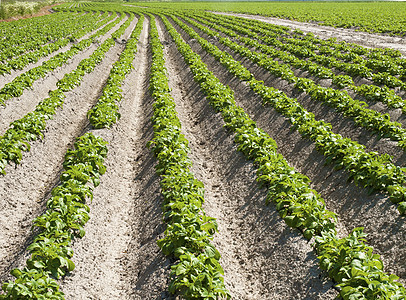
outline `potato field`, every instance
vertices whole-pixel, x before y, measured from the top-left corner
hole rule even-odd
[[[406,49],[404,21],[403,4],[368,3],[363,10],[354,3],[326,3],[340,12],[340,19],[326,14],[322,5],[289,4],[244,3],[216,3],[78,2],[54,6],[49,15],[0,23],[0,299],[236,299],[241,300],[330,299],[406,299]],[[385,8],[384,19],[390,15],[395,25],[385,22],[373,11]]]

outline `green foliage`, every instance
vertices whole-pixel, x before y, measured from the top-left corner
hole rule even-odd
[[[7,40],[6,49],[0,52],[0,61],[3,62],[0,68],[0,74],[10,73],[13,70],[20,70],[29,64],[37,62],[40,58],[50,54],[69,44],[70,41],[75,41],[91,31],[96,29],[112,19],[114,16],[107,18],[107,13],[102,15],[98,14],[85,15],[69,12],[71,13],[57,13],[45,18],[40,18],[41,22],[36,19],[30,20],[26,26],[23,25],[13,32],[3,32],[10,37]],[[68,22],[63,22],[67,19],[72,19]],[[2,47],[4,42],[0,42]]]
[[[62,79],[57,82],[58,89],[49,92],[49,97],[40,102],[34,111],[28,114],[22,118],[13,122],[4,135],[0,137],[0,173],[5,174],[5,168],[8,163],[13,162],[18,165],[21,161],[23,152],[30,150],[29,142],[42,137],[46,126],[46,121],[52,118],[58,108],[62,106],[65,97],[64,92],[70,91],[80,84],[84,75],[93,71],[97,64],[101,62],[107,52],[115,43],[112,37],[101,44],[87,59],[83,59],[79,64],[76,69],[66,74]],[[111,23],[106,27],[96,33],[96,35],[104,33],[111,29],[110,26],[121,20],[122,17]],[[121,36],[128,26],[130,22],[124,22],[117,31]],[[79,48],[70,48],[75,49],[75,53],[79,52],[82,46],[84,47],[87,42],[91,43],[93,39],[81,41],[86,43],[81,46],[75,45]],[[16,80],[24,82],[25,74],[18,78],[10,84],[13,84]],[[65,60],[59,60],[52,68],[59,66]],[[43,65],[52,64],[51,60],[43,63]],[[31,75],[36,68],[26,72]],[[21,94],[25,87],[18,90]],[[7,84],[3,89],[8,89]],[[28,83],[32,84],[33,80]],[[73,55],[73,52],[68,55]]]
[[[402,36],[406,33],[406,26],[403,22],[405,18],[405,4],[401,2],[349,2],[345,1],[341,2],[312,2],[308,1],[302,2],[284,2],[274,1],[254,2],[241,1],[235,2],[227,1],[214,4],[210,2],[185,2],[143,2],[143,6],[169,9],[183,9],[205,11],[211,11],[234,12],[273,17],[304,22],[316,22],[323,25],[335,27],[349,28],[353,28],[359,31],[385,33]],[[400,56],[399,51],[389,50],[389,52],[394,52],[395,55]]]
[[[335,280],[342,289],[339,295],[346,299],[401,299],[406,297],[406,291],[402,285],[396,282],[397,276],[384,274],[382,262],[377,255],[372,254],[372,248],[364,244],[363,236],[361,229],[355,229],[353,233],[344,239],[337,239],[335,225],[336,219],[334,214],[326,209],[323,199],[313,190],[309,186],[310,181],[307,177],[297,173],[288,164],[281,155],[277,153],[276,144],[265,132],[258,128],[245,112],[236,105],[232,91],[221,83],[183,40],[180,35],[166,19],[162,17],[165,25],[192,72],[195,80],[200,86],[212,106],[221,113],[228,128],[235,132],[235,140],[238,145],[238,150],[242,151],[247,158],[253,160],[258,167],[257,178],[259,182],[268,187],[268,193],[267,202],[274,202],[280,214],[288,226],[299,229],[308,240],[314,236],[316,249],[320,255],[320,263],[322,268],[328,270],[331,278]],[[266,87],[261,83],[252,78],[249,83],[255,89],[269,92],[269,99],[290,100],[282,92]],[[171,15],[172,19],[195,39],[200,42],[198,36],[188,27],[184,25],[175,17]],[[302,110],[304,120],[312,120],[312,115]],[[300,107],[296,104],[291,111],[293,112]],[[323,129],[327,131],[332,128],[326,125]],[[289,102],[285,102],[285,107],[289,110]]]
[[[320,265],[324,270],[328,271],[330,277],[334,279],[342,289],[340,295],[344,300],[361,299],[403,299],[406,295],[405,290],[401,284],[395,281],[400,278],[395,275],[388,275],[383,272],[383,264],[378,254],[373,254],[373,249],[365,244],[365,235],[362,228],[355,228],[349,236],[338,240],[333,233],[324,233],[320,236],[316,238],[316,243],[320,261]]]
[[[73,252],[71,245],[72,237],[83,237],[85,233],[83,226],[89,219],[89,209],[85,202],[93,197],[92,188],[88,183],[92,182],[94,187],[98,186],[100,176],[105,173],[106,169],[103,163],[107,153],[107,141],[88,133],[78,138],[73,149],[68,151],[65,156],[64,171],[60,178],[62,183],[52,190],[52,196],[47,202],[47,209],[45,213],[34,220],[34,226],[40,229],[40,233],[35,238],[28,248],[31,256],[26,262],[26,266],[21,270],[16,268],[10,273],[17,279],[4,283],[2,288],[5,294],[0,295],[0,299],[64,299],[63,293],[59,291],[59,286],[55,280],[73,270],[75,266],[72,260]]]
[[[326,163],[334,163],[336,169],[345,168],[349,174],[349,180],[368,188],[370,192],[379,191],[385,191],[389,193],[391,201],[395,203],[406,200],[403,186],[406,182],[406,174],[404,169],[394,165],[389,155],[380,156],[374,152],[367,153],[364,146],[332,132],[330,124],[316,120],[314,114],[308,112],[294,99],[288,97],[282,91],[266,86],[251,75],[248,70],[235,60],[227,52],[219,50],[218,48],[199,36],[193,29],[173,17],[174,21],[186,32],[200,43],[203,48],[212,55],[233,74],[242,80],[247,81],[251,89],[262,97],[264,103],[268,104],[288,118],[294,127],[304,136],[308,137],[316,143],[316,147],[326,158]],[[319,86],[313,80],[305,78],[296,78],[291,70],[280,68],[278,63],[268,58],[264,54],[253,52],[246,48],[235,43],[228,39],[188,18],[183,16],[186,20],[210,36],[216,36],[222,44],[226,45],[243,56],[247,57],[274,74],[290,82],[294,82],[297,89],[307,92],[313,99],[327,103],[345,111],[345,115],[353,116],[358,124],[368,128],[375,129],[380,136],[387,137],[403,142],[404,131],[398,123],[390,122],[389,115],[382,115],[375,111],[364,109],[365,104],[354,100],[345,92]],[[219,26],[211,25],[218,28]]]
[[[272,30],[265,30],[258,26],[258,21],[250,21],[229,17],[223,18],[218,16],[214,18],[207,14],[207,19],[213,21],[206,21],[201,18],[197,17],[199,21],[239,40],[246,45],[259,49],[262,53],[251,51],[227,38],[223,38],[217,33],[187,18],[189,22],[210,36],[217,36],[220,42],[259,65],[275,76],[279,77],[295,85],[300,91],[305,92],[311,96],[312,100],[319,101],[333,107],[355,121],[357,125],[375,132],[381,137],[388,137],[395,141],[402,141],[398,145],[403,148],[406,132],[398,123],[392,122],[387,114],[383,116],[379,113],[366,107],[365,103],[350,97],[346,91],[337,91],[331,88],[324,88],[309,79],[294,76],[293,67],[302,69],[319,78],[332,78],[332,82],[341,87],[348,87],[371,101],[380,101],[393,108],[404,107],[405,101],[387,87],[383,88],[371,85],[355,86],[351,78],[347,75],[335,75],[331,70],[310,61],[297,58],[302,56],[314,58],[320,62],[318,55],[303,46],[313,48],[313,40],[307,41],[289,39],[294,45],[279,41],[276,37],[274,29],[275,25],[266,27]],[[361,76],[367,78],[371,77],[372,71],[361,64],[344,63],[336,60],[322,61],[329,66],[346,71],[354,77]],[[233,31],[215,24],[220,24],[254,38],[246,38],[238,35]],[[283,64],[271,59],[276,58],[282,60]],[[278,51],[275,47],[283,49]],[[259,31],[261,35],[254,33]],[[240,21],[245,24],[241,26]],[[386,76],[393,76],[380,73]]]
[[[42,63],[42,65],[35,67],[24,73],[18,76],[11,82],[6,84],[0,91],[0,104],[5,104],[5,101],[15,97],[21,96],[26,89],[31,88],[34,82],[41,78],[45,77],[50,72],[67,63],[69,59],[73,57],[91,45],[96,37],[103,35],[121,21],[123,16],[110,23],[98,31],[90,37],[79,42],[71,47],[68,51],[60,53]],[[61,80],[63,81],[58,85],[62,85],[64,90],[67,91],[74,87],[79,82],[79,78],[85,73],[79,70],[82,67],[86,68],[90,63],[83,62],[78,70],[75,70],[65,75],[66,79]],[[2,70],[0,67],[0,71],[9,72],[12,68],[6,64]],[[113,14],[112,17],[105,20],[104,22],[108,22],[115,18]],[[86,34],[86,31],[78,32],[78,36]],[[36,59],[40,58],[42,54],[37,54]],[[103,24],[96,23],[96,27],[103,25]],[[26,64],[20,64],[21,68]],[[24,59],[20,57],[16,60]],[[89,73],[92,70],[88,69]],[[91,27],[90,30],[95,29]],[[89,58],[88,61],[92,59]]]
[[[188,142],[181,132],[181,125],[176,113],[174,101],[170,94],[166,73],[164,56],[154,18],[151,14],[150,42],[152,50],[152,60],[150,78],[150,90],[155,101],[154,105],[154,114],[152,118],[154,125],[154,139],[148,144],[158,159],[157,172],[161,177],[161,189],[164,200],[164,220],[167,224],[164,238],[157,242],[165,255],[174,256],[177,260],[177,264],[172,267],[169,291],[173,294],[179,294],[188,299],[216,299],[231,298],[224,285],[223,270],[219,263],[220,254],[210,242],[217,229],[216,219],[206,216],[201,206],[204,201],[204,188],[202,183],[195,179],[189,168],[191,163],[188,157]]]

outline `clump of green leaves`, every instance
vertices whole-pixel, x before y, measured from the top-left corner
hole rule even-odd
[[[365,239],[366,235],[363,231],[363,228],[355,228],[349,236],[339,239],[331,232],[323,232],[321,236],[316,237],[316,247],[319,254],[320,264],[321,268],[327,271],[330,277],[334,279],[338,284],[342,288],[340,294],[345,300],[360,299],[404,299],[406,292],[403,286],[397,281],[399,277],[395,275],[389,275],[383,272],[383,264],[378,254],[374,254],[372,248],[365,245]]]

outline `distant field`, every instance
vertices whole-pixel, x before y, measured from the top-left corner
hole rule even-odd
[[[335,300],[405,300],[406,295],[406,45],[402,37],[362,32],[257,15],[240,15],[236,13],[206,12],[201,9],[226,10],[226,3],[106,3],[78,2],[54,5],[49,14],[0,23],[0,300],[70,299],[125,300],[152,299],[215,300],[284,300],[288,299]],[[301,4],[256,3],[257,9],[289,7],[306,7]],[[253,12],[254,4],[235,3],[235,10]],[[357,3],[329,4],[317,6],[359,7]],[[395,3],[365,3],[366,7],[400,5]],[[353,7],[353,14],[363,18]],[[398,15],[401,9],[390,9]]]
[[[150,3],[148,2],[141,5],[153,7],[163,7],[185,9],[199,9],[221,11],[228,11],[261,15],[288,19],[300,21],[311,21],[318,22],[324,25],[347,28],[354,27],[362,31],[370,32],[389,33],[396,35],[404,35],[406,31],[406,3],[402,2],[306,2],[214,2],[200,3],[191,2],[187,3],[183,2]]]

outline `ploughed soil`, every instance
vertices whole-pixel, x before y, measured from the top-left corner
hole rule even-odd
[[[35,233],[31,228],[32,220],[43,212],[51,189],[58,184],[65,152],[73,145],[75,138],[89,131],[108,142],[108,154],[105,161],[107,171],[94,191],[94,200],[89,203],[91,220],[85,225],[86,236],[73,242],[75,270],[60,280],[59,284],[67,299],[178,299],[168,294],[170,271],[173,260],[164,256],[155,242],[164,236],[165,226],[162,220],[160,179],[155,173],[156,160],[146,145],[154,136],[151,120],[153,100],[148,90],[151,60],[149,41],[149,18],[146,17],[133,64],[134,68],[127,76],[122,87],[123,100],[120,104],[121,119],[109,129],[95,130],[88,123],[86,113],[97,101],[105,84],[112,66],[125,46],[117,43],[92,73],[85,76],[80,86],[68,93],[64,105],[48,123],[43,139],[32,143],[30,152],[24,154],[21,165],[6,167],[6,174],[0,180],[0,283],[13,279],[9,271],[16,267],[23,267],[28,256],[27,248]],[[164,50],[169,81],[183,133],[189,142],[192,171],[205,187],[205,199],[204,208],[207,215],[217,218],[218,230],[212,241],[222,255],[220,262],[224,270],[225,283],[234,299],[334,299],[338,294],[333,283],[319,267],[317,256],[311,244],[296,230],[289,228],[279,216],[274,206],[265,204],[266,192],[256,182],[255,167],[238,152],[231,133],[224,128],[222,118],[209,104],[161,21],[157,18],[158,31]],[[215,75],[234,90],[237,103],[277,142],[279,150],[289,163],[312,180],[312,187],[322,195],[328,208],[338,214],[339,235],[346,235],[355,227],[364,226],[368,235],[367,242],[381,255],[385,265],[385,271],[397,274],[404,284],[406,277],[405,222],[384,194],[368,194],[366,190],[348,182],[346,171],[335,171],[315,149],[314,144],[292,129],[288,120],[268,106],[262,106],[260,98],[203,50],[197,42],[175,26],[187,43],[197,52]],[[330,109],[313,105],[310,100],[303,96],[299,100],[317,115],[330,118],[336,129],[374,149],[390,152],[397,148],[390,143],[376,144],[362,137],[352,124],[341,119]],[[43,93],[54,86],[53,77],[60,78],[92,52],[90,48],[73,60],[64,68],[57,70],[27,93]],[[274,78],[248,61],[229,51],[236,59],[241,61],[257,78],[288,93],[294,93],[292,87]],[[42,98],[42,94],[30,102],[28,95],[11,100],[3,110],[24,110],[28,114]],[[122,37],[127,40],[137,21],[137,17]],[[222,47],[216,40],[210,40],[215,45]],[[0,130],[8,128],[6,122]]]

